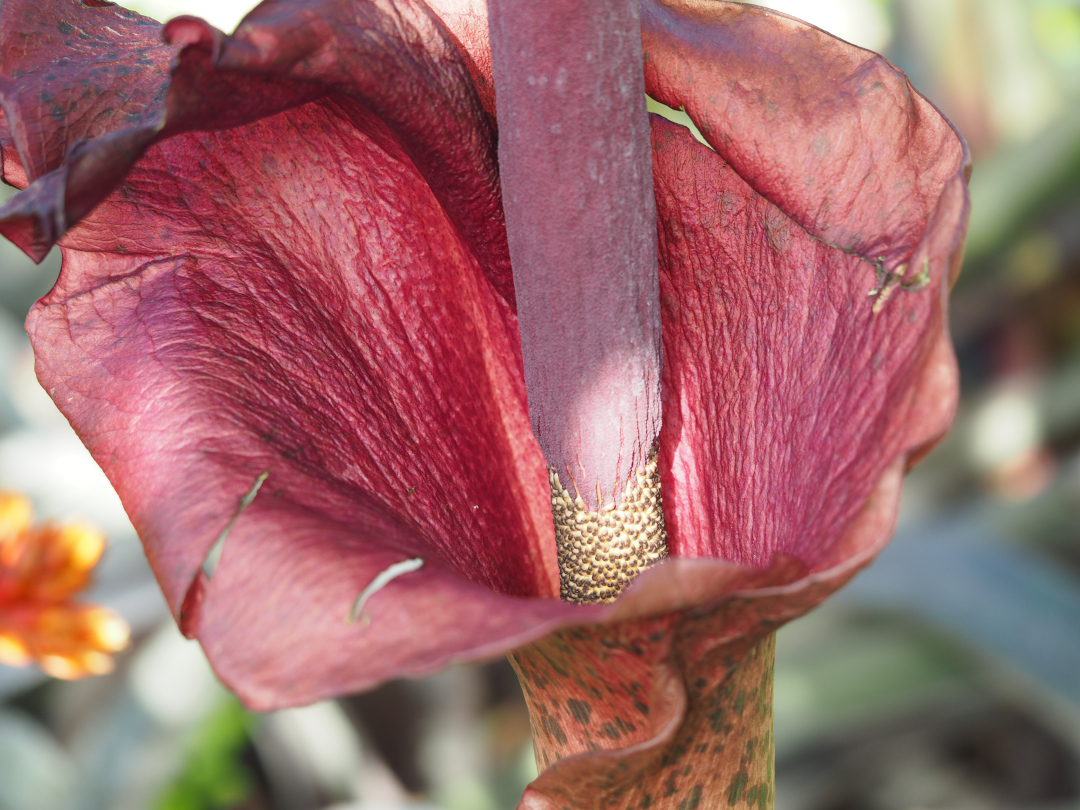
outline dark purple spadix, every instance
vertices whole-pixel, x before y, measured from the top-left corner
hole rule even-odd
[[[518,312],[531,423],[548,463],[556,469],[564,486],[594,509],[620,495],[629,475],[642,466],[660,428],[660,326],[655,209],[642,57],[638,0],[587,2],[576,0],[489,0],[489,21],[499,126],[499,165]]]

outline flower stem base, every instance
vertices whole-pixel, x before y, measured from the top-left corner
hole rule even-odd
[[[525,793],[518,810],[590,810],[602,808],[662,810],[709,810],[713,808],[773,808],[775,793],[772,704],[775,634],[719,639],[709,616],[692,619],[672,615],[560,631],[509,655],[526,695],[540,775]]]

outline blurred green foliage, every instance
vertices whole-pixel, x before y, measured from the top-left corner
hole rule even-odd
[[[198,727],[192,738],[182,773],[163,793],[155,806],[155,810],[222,810],[236,806],[252,792],[255,780],[250,768],[243,760],[243,755],[249,746],[253,717],[241,705],[237,699],[229,697]]]

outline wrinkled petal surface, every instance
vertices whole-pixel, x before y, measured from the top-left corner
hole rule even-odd
[[[799,20],[742,4],[693,0],[644,0],[642,19],[647,92],[674,109],[684,107],[706,139],[741,178],[815,238],[829,245],[913,278],[921,275],[928,260],[933,279],[958,269],[959,250],[966,227],[966,175],[969,170],[966,148],[949,122],[911,87],[905,76],[880,55],[850,45]]]
[[[670,0],[643,4],[647,89],[671,108],[685,107],[715,151],[695,141],[686,129],[658,120],[654,127],[654,166],[659,220],[665,367],[661,462],[671,553],[682,556],[711,556],[762,566],[776,553],[793,555],[815,568],[861,507],[892,460],[941,436],[952,416],[956,395],[956,367],[944,328],[944,295],[959,264],[967,218],[967,151],[953,129],[888,62],[790,18],[737,4]]]
[[[759,566],[778,553],[794,556],[815,568],[865,502],[884,470],[896,457],[941,435],[950,418],[955,397],[955,364],[942,330],[941,307],[947,258],[939,259],[937,278],[917,294],[896,291],[879,312],[874,310],[875,267],[821,243],[751,188],[721,158],[677,125],[657,120],[654,130],[658,209],[661,223],[661,280],[666,362],[661,461],[670,549],[674,555],[719,557]]]
[[[277,38],[283,9],[265,5],[231,41],[190,19],[174,22],[168,33],[185,42],[163,105],[180,133],[148,147],[115,189],[66,236],[63,277],[30,318],[41,378],[113,481],[146,545],[148,556],[185,631],[199,635],[220,673],[255,705],[303,701],[498,647],[568,609],[556,601],[521,599],[558,593],[545,470],[527,422],[515,319],[466,238],[389,125],[360,100],[385,64],[361,59],[355,94],[278,79],[278,47],[293,49],[279,60],[294,68],[296,40]],[[409,66],[425,55],[402,16],[381,19],[374,4],[359,5],[374,16],[359,29]],[[463,90],[419,122],[431,130],[472,120],[477,144],[491,133],[462,70]],[[382,570],[413,557],[425,565],[371,596],[356,623],[348,621],[355,600]],[[82,147],[94,166],[112,161],[111,143],[145,137],[139,127],[114,130]],[[83,29],[120,25],[115,9],[63,5]],[[200,572],[210,550],[225,535],[224,552],[211,580]],[[422,98],[426,74],[417,68],[399,87]],[[322,68],[341,88],[351,68],[327,59]],[[240,503],[265,473],[265,482],[242,514]],[[320,22],[309,5],[295,4],[292,14]],[[413,15],[437,34],[441,28],[417,6]],[[400,37],[374,36],[375,23]]]

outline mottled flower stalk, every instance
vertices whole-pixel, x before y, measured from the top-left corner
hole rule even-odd
[[[638,0],[608,2],[489,0],[489,21],[499,126],[499,163],[532,427],[549,465],[563,599],[579,602],[611,601],[644,568],[667,555],[654,446],[660,428],[660,325],[655,210],[648,115],[646,111]]]
[[[746,638],[717,644],[719,625],[730,616],[709,614],[681,623],[671,614],[650,619],[561,630],[510,655],[530,711],[536,760],[541,775],[526,792],[518,810],[591,810],[595,808],[647,808],[651,810],[770,810],[775,802],[775,779],[772,700],[775,634],[750,642]],[[604,752],[619,752],[620,758],[604,757]],[[672,714],[681,714],[682,722],[672,723]],[[653,709],[645,712],[646,699]]]

